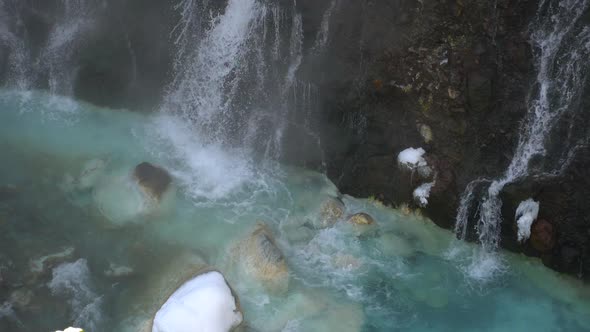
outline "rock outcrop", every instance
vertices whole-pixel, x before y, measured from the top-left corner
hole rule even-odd
[[[289,283],[289,272],[287,263],[283,254],[279,248],[271,231],[266,224],[260,222],[256,226],[249,234],[232,249],[232,255],[231,259],[240,267],[242,273],[260,282],[264,287],[273,292],[281,293],[287,291]]]
[[[147,162],[143,162],[136,166],[133,172],[134,179],[135,179],[146,195],[155,200],[159,201],[170,185],[172,181],[172,179],[168,172],[162,168],[153,165]]]

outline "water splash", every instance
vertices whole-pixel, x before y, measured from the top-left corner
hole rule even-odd
[[[223,128],[227,123],[227,119],[222,116],[230,111],[231,96],[226,93],[236,85],[235,76],[247,51],[247,42],[254,29],[252,25],[261,8],[255,0],[230,0],[224,14],[214,19],[212,28],[207,32],[205,38],[194,52],[192,61],[184,65],[172,85],[171,93],[166,97],[165,107],[170,112],[179,115],[183,118],[197,124],[203,128],[210,126],[214,140],[223,140]]]
[[[559,2],[541,1],[535,21],[531,25],[531,41],[533,45],[537,74],[536,85],[527,102],[528,110],[515,152],[510,164],[502,176],[492,182],[479,203],[478,218],[476,229],[483,253],[474,255],[471,267],[475,278],[486,278],[486,275],[497,273],[502,268],[498,263],[490,264],[498,248],[502,218],[501,213],[502,202],[499,195],[505,186],[530,175],[529,163],[533,158],[546,157],[548,140],[553,130],[565,114],[580,111],[580,97],[584,90],[589,65],[587,60],[590,55],[588,48],[582,47],[590,41],[590,30],[586,27],[580,28],[579,20],[588,7],[588,0],[563,0]],[[468,185],[462,197],[458,212],[455,230],[458,238],[464,238],[469,215],[474,199],[474,189],[483,180],[476,180]],[[566,144],[561,154],[571,156],[569,151],[575,147]],[[544,172],[553,172],[553,167],[549,167]]]

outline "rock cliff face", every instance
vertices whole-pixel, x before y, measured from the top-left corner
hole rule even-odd
[[[396,159],[399,152],[409,147],[425,149],[427,160],[437,174],[437,181],[431,192],[428,206],[422,210],[441,227],[453,228],[461,194],[469,182],[480,177],[493,179],[501,175],[512,158],[526,110],[526,100],[536,77],[528,29],[540,3],[535,0],[482,2],[465,0],[445,1],[400,1],[389,5],[384,1],[372,1],[370,6],[363,8],[365,25],[384,30],[382,36],[392,42],[373,49],[367,45],[362,61],[363,71],[348,86],[355,86],[345,94],[342,82],[323,87],[323,91],[340,91],[327,95],[323,124],[332,124],[323,130],[328,162],[327,173],[343,192],[358,196],[371,196],[394,206],[407,202],[413,204],[412,191],[424,182],[418,175],[400,171]],[[540,178],[531,176],[506,188],[503,194],[501,246],[511,250],[540,257],[548,267],[586,279],[590,278],[589,214],[585,202],[589,196],[588,183],[588,140],[584,139],[577,149],[577,155],[562,174]],[[514,215],[518,203],[532,196],[542,204],[539,218],[533,225],[531,239],[523,244],[518,243]],[[390,21],[382,21],[388,7],[403,8],[402,14],[389,16]],[[374,31],[364,37],[370,40],[381,37]],[[581,115],[575,121],[587,124],[588,116]],[[552,137],[552,144],[558,148],[560,137]],[[475,240],[475,231],[470,229],[468,239]],[[388,31],[396,31],[395,36],[388,35]],[[581,107],[588,107],[587,99]]]
[[[424,147],[427,152],[426,157],[439,175],[426,211],[440,226],[450,227],[453,223],[459,195],[468,182],[482,175],[493,176],[499,175],[509,162],[516,143],[519,124],[526,111],[525,98],[533,73],[531,52],[526,33],[529,18],[535,13],[536,1],[507,2],[451,1],[424,2],[402,1],[405,12],[387,28],[396,30],[401,37],[395,44],[372,55],[376,61],[369,65],[365,83],[357,95],[337,101],[330,101],[326,106],[329,116],[353,123],[347,128],[340,128],[343,134],[330,137],[349,137],[340,150],[330,150],[328,173],[342,191],[362,196],[374,196],[388,203],[398,204],[411,201],[412,190],[420,184],[418,178],[399,171],[396,160],[397,154],[408,147]]]

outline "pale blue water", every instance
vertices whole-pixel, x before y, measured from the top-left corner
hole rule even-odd
[[[0,92],[0,185],[15,185],[19,192],[15,199],[0,201],[0,272],[10,287],[0,288],[0,331],[50,331],[77,324],[89,331],[138,331],[146,313],[138,309],[152,301],[148,279],[166,273],[167,263],[188,250],[222,271],[240,298],[248,328],[261,331],[590,331],[590,289],[581,283],[548,270],[539,261],[502,252],[508,271],[486,282],[467,277],[473,245],[453,242],[453,235],[419,216],[380,206],[370,201],[343,196],[347,215],[362,211],[373,215],[378,224],[364,234],[342,221],[332,228],[316,230],[306,226],[319,216],[319,207],[326,198],[338,195],[337,188],[324,176],[314,172],[256,160],[250,151],[230,150],[199,138],[189,126],[169,117],[103,109],[38,92]],[[232,248],[260,220],[270,225],[287,260],[290,273],[288,293],[271,293],[259,282],[244,277],[231,262]],[[175,192],[166,196],[159,207],[147,206],[128,177],[133,167],[144,160],[163,166],[173,175]],[[65,247],[73,247],[76,252],[58,263],[87,260],[87,274],[79,262],[70,276],[63,271],[56,280],[68,280],[66,291],[51,291],[52,269],[57,263],[38,276],[31,272],[31,260],[60,251]],[[24,307],[11,305],[10,295],[15,287],[32,292],[31,303]],[[104,275],[111,263],[132,267],[136,273],[123,279]]]

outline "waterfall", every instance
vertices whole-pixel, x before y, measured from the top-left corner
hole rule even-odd
[[[57,22],[50,32],[47,43],[43,49],[38,60],[42,69],[48,73],[48,79],[49,89],[52,94],[56,94],[69,96],[73,95],[73,85],[77,69],[75,63],[73,63],[73,57],[83,41],[84,33],[90,29],[92,25],[94,5],[92,1],[84,0],[61,0],[62,13]]]
[[[203,17],[212,10],[208,1],[181,0],[175,7],[179,14],[179,20],[172,32],[173,41],[177,45],[174,77],[168,88],[162,107],[163,113],[176,116],[192,124],[205,144],[217,144],[242,149],[246,154],[259,153],[266,159],[279,159],[284,155],[283,146],[289,128],[297,128],[303,125],[311,134],[314,130],[306,116],[314,114],[308,109],[317,106],[317,90],[311,82],[305,82],[299,77],[299,72],[307,57],[316,56],[315,50],[325,47],[328,39],[330,18],[333,14],[339,1],[334,0],[324,14],[315,43],[305,50],[303,21],[296,1],[270,4],[255,0],[230,0],[223,10],[207,22]]]
[[[56,94],[69,96],[73,95],[73,86],[77,68],[74,57],[82,44],[85,35],[92,27],[96,11],[100,8],[98,2],[81,0],[59,0],[58,5],[58,15],[50,28],[49,34],[45,43],[37,54],[32,54],[28,32],[24,24],[19,1],[3,0],[0,4],[0,44],[9,49],[7,77],[7,86],[23,90],[40,87],[46,84],[52,94]],[[38,81],[46,79],[45,83]]]
[[[530,28],[537,74],[536,83],[527,101],[528,111],[521,129],[518,143],[512,160],[502,176],[492,181],[479,201],[476,231],[483,250],[473,257],[472,268],[474,275],[480,277],[492,274],[500,268],[499,261],[494,254],[499,244],[502,218],[501,213],[502,202],[499,196],[505,186],[516,181],[532,175],[529,164],[532,159],[547,157],[551,134],[565,114],[580,112],[580,98],[583,93],[590,65],[588,61],[590,54],[590,28],[583,26],[579,20],[588,7],[588,0],[570,0],[552,1],[544,0],[540,2],[536,18]],[[478,179],[468,185],[461,199],[456,220],[456,235],[464,240],[470,211],[475,197],[474,190],[488,180]],[[561,156],[550,156],[558,159],[557,166],[549,166],[540,173],[555,173],[565,163],[564,156],[571,156],[570,150],[575,148],[566,142],[561,142]]]
[[[317,52],[321,52],[327,45],[329,40],[329,36],[330,22],[333,14],[339,5],[341,0],[332,0],[329,6],[323,15],[320,27],[320,29],[317,34],[315,43],[314,48]]]
[[[18,14],[19,7],[18,2],[8,0],[0,1],[0,45],[5,47],[8,51],[7,64],[7,81],[8,85],[21,89],[26,89],[30,87],[31,68],[29,61],[30,55],[27,46],[23,37],[23,23]]]

